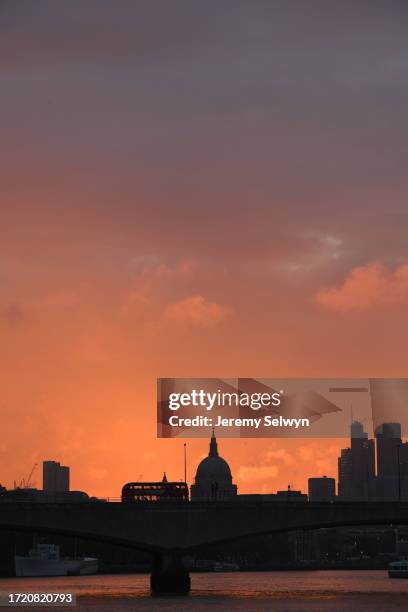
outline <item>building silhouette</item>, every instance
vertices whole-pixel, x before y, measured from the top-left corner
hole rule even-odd
[[[232,481],[232,477],[230,468],[227,462],[219,455],[217,442],[214,431],[210,442],[209,455],[201,461],[197,468],[195,479],[195,483],[191,486],[191,501],[202,500],[212,500],[233,498],[237,496],[237,487]]]
[[[190,497],[192,501],[205,500],[227,500],[238,502],[269,502],[273,501],[288,502],[307,502],[308,496],[299,490],[293,490],[290,485],[284,490],[278,491],[275,493],[247,493],[238,495],[237,491],[237,487],[233,482],[230,468],[227,462],[218,454],[218,446],[216,438],[213,432],[210,442],[210,447],[208,456],[198,465],[195,478],[195,482],[190,489]]]
[[[339,499],[353,501],[376,500],[381,501],[408,500],[408,443],[403,443],[401,436],[401,424],[393,422],[384,423],[376,429],[375,440],[369,439],[361,423],[354,421],[351,426],[351,436],[350,447],[341,450],[341,454],[338,460],[338,493]]]
[[[401,444],[398,448],[398,458],[399,480],[399,487],[398,496],[400,500],[407,501],[408,499],[408,443],[406,442]]]
[[[308,479],[308,495],[309,501],[314,502],[329,502],[334,501],[336,493],[335,484],[335,480],[336,479],[324,476],[322,477],[313,477]]]
[[[374,440],[368,439],[368,435],[364,430],[363,425],[357,421],[353,421],[350,430],[350,447],[341,450],[341,454],[338,460],[338,495],[340,499],[356,501],[362,501],[370,499],[374,496],[375,488],[375,445]]]
[[[43,491],[53,493],[68,492],[70,488],[69,484],[70,468],[66,466],[63,466],[58,462],[48,460],[43,462]]]
[[[273,496],[273,500],[278,501],[303,501],[303,502],[307,501],[307,495],[303,493],[299,490],[293,490],[289,484],[286,490],[278,490]],[[266,500],[267,495],[262,495],[261,497]],[[240,498],[243,496],[239,496]]]
[[[401,434],[401,425],[398,423],[384,423],[375,431],[377,447],[377,497],[384,499],[398,499],[399,495],[400,480],[399,455],[402,443]]]
[[[341,499],[347,499],[350,497],[352,473],[352,461],[351,448],[347,447],[349,448],[341,449],[341,454],[338,460],[338,497]]]

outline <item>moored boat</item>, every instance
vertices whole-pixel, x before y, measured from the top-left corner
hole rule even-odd
[[[86,574],[95,574],[98,570],[98,559],[89,557],[81,558],[61,558],[59,546],[52,544],[45,544],[41,543],[34,546],[30,550],[28,555],[15,555],[15,572],[17,577],[37,577],[77,575]]]
[[[388,576],[391,578],[408,578],[408,560],[399,560],[401,561],[390,562],[388,569]]]
[[[213,571],[216,572],[232,572],[239,571],[240,569],[238,564],[230,562],[215,562],[213,567]]]

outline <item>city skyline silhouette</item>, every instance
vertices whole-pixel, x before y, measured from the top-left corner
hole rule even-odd
[[[322,377],[406,376],[407,235],[405,154],[407,85],[405,80],[406,8],[403,3],[358,7],[346,1],[331,10],[318,0],[309,7],[251,2],[232,11],[226,2],[213,13],[205,6],[176,2],[173,8],[163,3],[159,13],[148,3],[99,11],[97,5],[29,8],[5,2],[0,30],[0,53],[2,60],[1,234],[3,255],[0,266],[1,412],[3,431],[0,480],[8,485],[23,478],[41,457],[54,456],[73,467],[74,487],[98,494],[115,493],[122,482],[153,468],[161,473],[160,456],[167,456],[181,476],[184,463],[176,444],[155,438],[155,381],[157,377],[232,376]],[[240,490],[284,488],[289,465],[295,487],[305,489],[307,472],[334,474],[341,441],[270,444],[269,440],[224,442]],[[203,451],[200,442],[189,442],[190,461],[197,464]]]

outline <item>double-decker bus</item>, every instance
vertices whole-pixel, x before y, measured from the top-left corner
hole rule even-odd
[[[131,482],[123,485],[121,498],[123,502],[144,502],[177,501],[188,501],[189,496],[187,483],[183,482],[165,482]]]

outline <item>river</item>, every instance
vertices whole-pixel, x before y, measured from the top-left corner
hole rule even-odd
[[[293,571],[289,572],[214,573],[192,574],[192,591],[188,597],[173,597],[151,598],[149,592],[149,575],[104,575],[58,578],[22,578],[0,579],[0,590],[3,594],[9,592],[71,592],[76,594],[77,602],[75,607],[59,607],[52,610],[83,612],[111,612],[164,610],[173,612],[219,610],[235,610],[249,612],[258,610],[297,612],[309,611],[318,612],[351,610],[355,612],[385,612],[408,609],[408,580],[390,580],[385,571]],[[29,610],[40,609],[29,606],[24,608]]]

